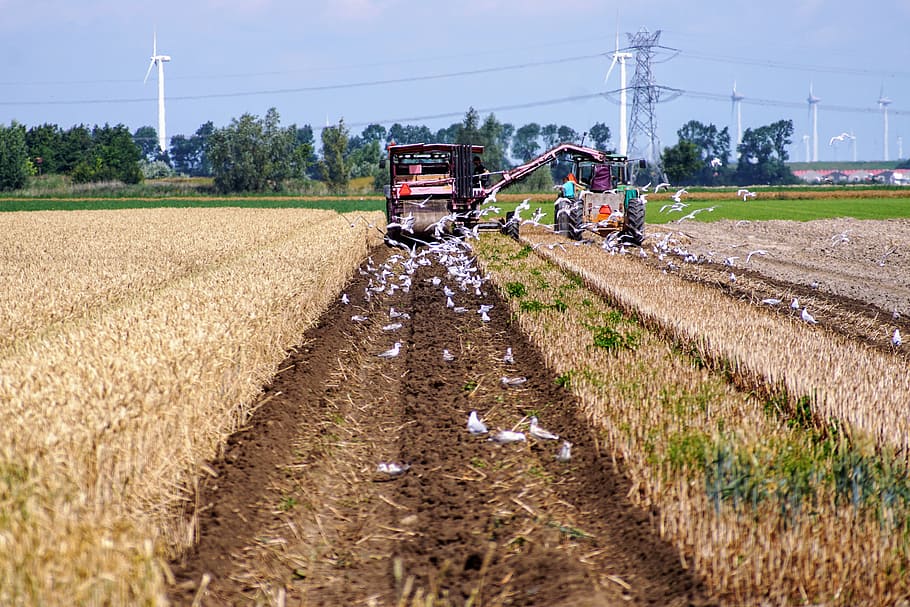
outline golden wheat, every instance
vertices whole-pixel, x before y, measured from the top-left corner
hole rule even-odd
[[[214,456],[226,437],[245,421],[261,385],[339,290],[375,240],[362,222],[354,224],[334,212],[295,210],[186,209],[176,210],[4,215],[3,222],[16,230],[15,260],[4,267],[16,278],[14,291],[25,305],[3,303],[25,319],[17,341],[0,350],[0,577],[0,604],[160,604],[163,600],[164,558],[193,541],[193,526],[186,527],[177,515],[200,465]],[[99,237],[91,238],[100,225],[105,227]]]
[[[873,511],[842,504],[829,485],[819,482],[805,511],[782,511],[780,502],[766,497],[751,505],[737,505],[709,491],[709,477],[684,452],[689,440],[721,459],[719,449],[727,447],[757,470],[778,467],[804,438],[762,410],[764,403],[753,393],[738,392],[721,376],[695,364],[637,321],[617,320],[611,308],[569,276],[533,255],[525,255],[503,238],[484,239],[477,249],[485,269],[506,294],[524,292],[523,296],[509,299],[521,327],[542,350],[549,366],[568,379],[590,420],[603,431],[604,442],[615,456],[620,457],[633,484],[632,499],[644,507],[659,506],[658,531],[678,547],[684,560],[704,577],[712,590],[732,605],[759,604],[770,598],[778,604],[800,599],[840,605],[887,604],[910,595],[910,588],[901,573],[910,563],[901,530],[883,522]],[[570,246],[558,261],[564,265],[588,263],[583,277],[651,326],[672,327],[672,336],[684,336],[708,349],[718,345],[718,334],[708,341],[698,333],[678,330],[670,320],[676,316],[712,316],[716,322],[696,326],[723,324],[726,308],[698,307],[699,299],[685,292],[691,287],[680,282],[676,291],[666,286],[676,284],[646,267],[626,268],[628,260],[598,251],[577,252]],[[758,476],[759,489],[773,497],[775,478]],[[615,348],[597,347],[596,336],[616,336]],[[737,310],[739,322],[749,318],[748,311]],[[803,329],[777,320],[797,334]],[[547,257],[552,251],[544,245],[537,250]],[[819,332],[808,332],[810,341]]]

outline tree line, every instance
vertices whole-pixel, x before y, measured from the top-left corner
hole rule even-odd
[[[282,126],[278,111],[271,107],[263,117],[245,114],[219,129],[209,120],[189,136],[174,135],[166,152],[159,151],[156,129],[144,125],[131,134],[125,125],[78,126],[65,130],[51,123],[29,128],[20,124],[0,125],[0,191],[24,188],[30,176],[52,174],[68,175],[75,183],[110,181],[134,184],[146,179],[174,175],[211,177],[214,189],[221,193],[279,191],[309,181],[322,181],[331,193],[344,193],[351,179],[371,178],[378,190],[386,177],[378,163],[387,145],[427,142],[479,144],[485,146],[484,163],[490,171],[500,171],[528,161],[560,142],[582,144],[611,153],[611,130],[599,121],[582,134],[565,125],[529,123],[516,128],[513,124],[500,122],[493,113],[483,117],[471,107],[461,121],[434,131],[423,125],[370,124],[356,135],[342,121],[322,129],[319,154],[311,125]],[[718,185],[795,182],[785,163],[793,131],[792,121],[783,121],[746,131],[736,149],[738,162],[730,164],[731,144],[728,130],[690,120],[678,132],[678,143],[661,151],[661,170],[673,183],[683,185]],[[558,163],[529,177],[528,189],[544,189],[563,177],[566,169]]]

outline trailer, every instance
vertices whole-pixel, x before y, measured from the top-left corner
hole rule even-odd
[[[511,216],[495,219],[487,218],[480,208],[484,201],[493,200],[499,191],[523,180],[536,170],[560,159],[572,162],[572,186],[564,185],[554,204],[555,229],[573,239],[581,238],[584,231],[589,230],[604,236],[616,232],[625,243],[640,245],[644,235],[644,202],[639,196],[637,189],[630,185],[631,167],[627,157],[567,143],[559,144],[521,166],[492,174],[475,170],[475,160],[482,157],[484,146],[466,144],[421,143],[388,146],[389,183],[385,187],[387,228],[386,239],[398,242],[404,237],[431,238],[484,229],[496,229],[517,237],[521,222]]]

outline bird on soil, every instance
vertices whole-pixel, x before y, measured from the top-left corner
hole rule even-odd
[[[793,298],[793,299],[790,305],[790,308],[795,310],[800,308],[800,304],[797,298]]]
[[[559,436],[540,427],[538,418],[535,416],[531,416],[530,421],[529,434],[536,439],[541,440],[558,440]]]
[[[386,474],[391,477],[395,477],[400,476],[409,470],[411,466],[410,464],[400,464],[392,462],[380,462],[377,466],[376,471],[380,473]]]
[[[384,331],[394,331],[399,329],[403,326],[402,323],[390,323],[390,324],[383,326],[382,329]]]
[[[762,300],[762,303],[769,305],[774,306],[781,303],[781,300],[777,298],[768,298]]]
[[[446,362],[450,362],[454,360],[455,359],[454,355],[452,355],[448,349],[444,349],[442,355],[443,360]]]
[[[346,305],[350,303],[349,296],[345,293],[343,293],[341,297],[341,303]]]
[[[410,315],[406,312],[400,312],[396,311],[394,307],[390,307],[389,316],[391,318],[396,318],[409,319]]]
[[[564,440],[556,456],[557,461],[562,462],[566,462],[570,461],[571,457],[571,451],[572,443],[566,440]]]
[[[359,315],[353,315],[351,318],[352,321],[357,322],[363,322],[369,319],[368,318],[367,316]]]
[[[896,328],[892,336],[891,341],[893,346],[898,347],[902,345],[902,340],[899,329]]]
[[[801,319],[805,322],[812,324],[817,324],[816,320],[809,312],[808,314],[807,308],[803,307],[801,314]]]
[[[505,386],[515,386],[520,385],[526,382],[528,378],[522,377],[501,377],[501,383]]]
[[[495,435],[491,436],[489,440],[497,443],[498,444],[507,444],[517,442],[526,441],[525,433],[507,430],[500,430]]]
[[[472,434],[484,434],[488,432],[487,426],[479,418],[476,410],[472,410],[469,416],[467,424],[468,431]]]
[[[515,362],[511,347],[507,347],[506,352],[502,360],[506,363],[509,364],[514,364]]]
[[[377,356],[385,358],[391,358],[396,357],[399,355],[401,347],[401,341],[396,341],[392,348],[378,354]]]

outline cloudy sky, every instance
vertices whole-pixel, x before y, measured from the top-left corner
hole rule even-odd
[[[679,127],[691,118],[737,132],[730,97],[734,82],[744,98],[741,108],[743,128],[762,126],[784,118],[794,121],[792,160],[805,160],[804,136],[810,132],[807,98],[811,84],[818,99],[819,160],[852,160],[852,140],[829,143],[844,131],[854,136],[858,160],[883,159],[883,121],[878,101],[882,93],[890,99],[889,159],[897,159],[902,137],[907,139],[903,156],[910,154],[910,2],[906,0],[835,1],[807,0],[723,1],[491,0],[448,2],[437,0],[181,0],[0,0],[0,123],[20,122],[26,125],[124,124],[131,130],[157,124],[155,71],[143,85],[152,49],[153,31],[157,31],[158,51],[173,58],[165,65],[167,135],[190,134],[209,119],[219,128],[245,113],[261,116],[272,106],[278,109],[283,124],[310,124],[316,129],[343,118],[354,135],[371,122],[423,124],[435,130],[461,120],[469,106],[518,127],[529,122],[565,124],[583,133],[595,122],[606,122],[618,141],[619,97],[600,94],[620,88],[618,67],[604,82],[619,25],[621,47],[629,44],[627,33],[661,31],[653,69],[656,84],[683,92],[655,106],[660,144],[675,145]],[[628,62],[630,85],[635,61]]]

